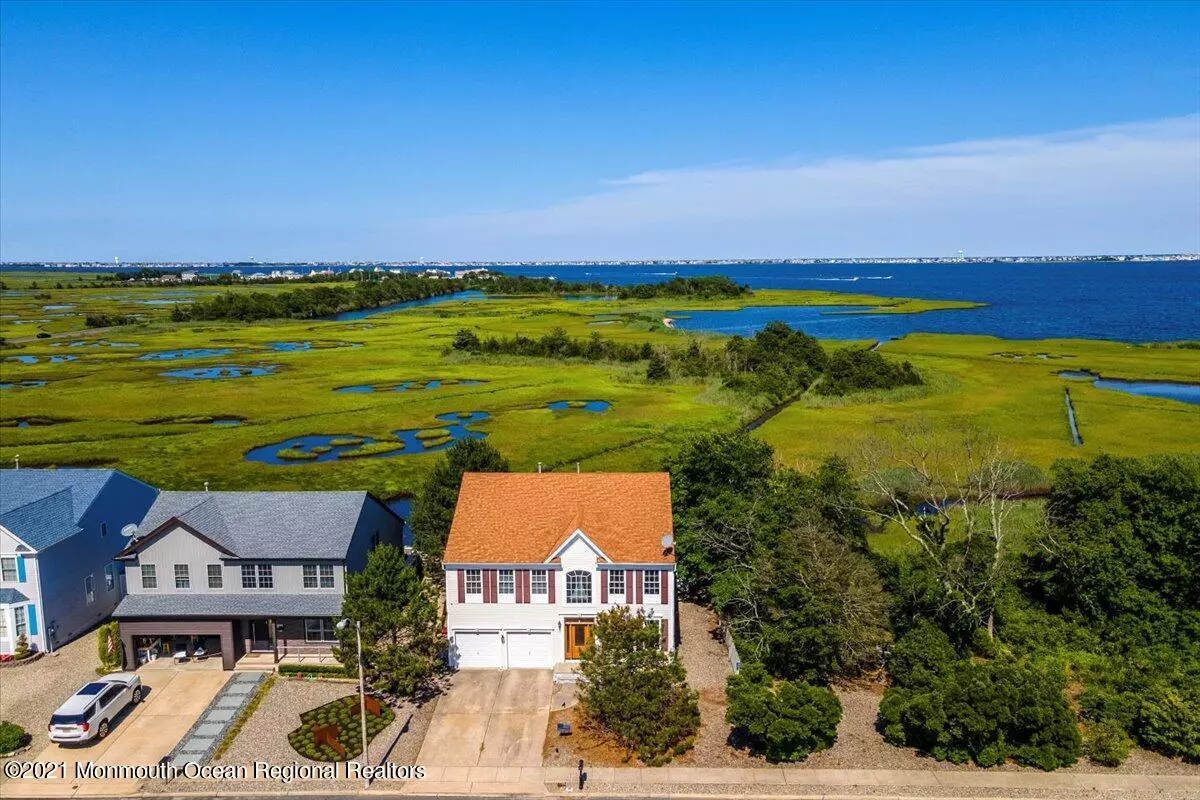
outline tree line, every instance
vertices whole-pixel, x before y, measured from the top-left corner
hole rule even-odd
[[[276,293],[256,292],[226,292],[210,299],[187,304],[177,304],[172,311],[172,320],[179,322],[210,320],[253,321],[276,318],[315,319],[350,311],[375,308],[396,303],[420,300],[461,291],[465,286],[458,280],[424,278],[405,275],[388,275],[384,277],[358,280],[349,285],[314,286]]]
[[[840,394],[873,389],[887,389],[924,383],[910,362],[894,363],[875,351],[845,348],[828,355],[817,339],[776,320],[751,337],[732,336],[721,349],[704,347],[693,337],[688,344],[674,347],[620,342],[606,339],[594,331],[589,338],[572,338],[560,327],[537,338],[517,334],[510,337],[481,337],[469,329],[459,329],[452,341],[451,350],[482,355],[508,355],[562,359],[578,358],[590,361],[647,362],[646,378],[657,382],[673,377],[719,378],[725,386],[748,395],[762,395],[776,401],[787,399],[808,388],[823,377],[813,390],[821,394]]]
[[[708,299],[735,298],[750,295],[751,289],[724,276],[677,277],[663,282],[626,285],[591,282],[559,281],[551,278],[507,275],[496,271],[468,276],[471,286],[490,294],[507,295],[525,295],[546,294],[562,296],[575,295],[591,295],[619,299],[690,298]]]

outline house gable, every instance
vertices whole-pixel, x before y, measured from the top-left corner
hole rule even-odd
[[[579,552],[582,547],[591,552],[590,560],[594,563],[602,561],[608,563],[612,563],[612,561],[603,550],[592,541],[582,529],[576,529],[545,559],[546,563],[560,561],[565,564],[568,560],[577,561],[588,557]]]

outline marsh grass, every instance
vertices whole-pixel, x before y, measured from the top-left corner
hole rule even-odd
[[[53,348],[53,341],[28,342],[20,352],[40,356],[79,351],[80,359],[52,366],[0,362],[2,380],[51,379],[44,388],[3,392],[3,419],[0,464],[20,454],[22,466],[111,464],[163,489],[271,489],[367,489],[383,497],[414,493],[439,455],[423,453],[380,459],[357,457],[399,449],[394,430],[427,428],[438,414],[486,410],[492,418],[470,425],[508,457],[514,470],[532,471],[539,460],[556,468],[623,471],[654,470],[691,434],[737,427],[770,406],[769,399],[740,396],[712,380],[677,379],[652,384],[645,381],[645,365],[446,353],[447,342],[463,326],[485,336],[540,336],[557,326],[582,339],[597,329],[588,323],[601,313],[620,319],[599,332],[607,340],[677,346],[692,334],[664,329],[657,319],[665,310],[746,305],[724,301],[570,301],[542,298],[517,299],[455,302],[379,315],[369,322],[269,321],[254,324],[161,322],[170,307],[137,305],[151,321],[93,337],[136,342],[140,348]],[[1070,443],[1057,368],[1086,368],[1114,377],[1192,381],[1200,374],[1200,350],[1091,341],[1012,342],[983,336],[913,335],[883,345],[883,355],[914,362],[928,386],[839,398],[804,397],[754,432],[774,445],[781,462],[807,469],[830,453],[846,453],[860,435],[916,416],[977,423],[999,435],[1021,458],[1044,468],[1055,458],[1108,451],[1132,454],[1195,449],[1200,437],[1200,407],[1071,385],[1086,444],[1078,449]],[[210,381],[173,381],[160,377],[163,365],[135,360],[147,351],[211,346],[216,342],[239,350],[227,362],[251,365],[273,341],[313,341],[314,350],[270,352],[270,360],[283,366],[272,376]],[[367,435],[380,441],[329,460],[290,469],[244,460],[244,452],[306,434],[350,430],[358,435],[329,442],[333,447],[357,444]],[[124,302],[95,299],[115,290],[51,290],[52,303],[77,303],[76,313],[127,313],[131,298],[153,296],[158,289],[123,289]],[[416,376],[439,376],[443,381],[484,380],[483,386],[448,385],[436,391],[338,393],[331,390],[345,385],[395,385]],[[823,292],[756,292],[753,304],[878,303],[882,299]],[[614,404],[605,414],[550,414],[540,409],[562,398],[602,398]],[[1003,351],[1060,354],[1064,359],[1001,359],[993,355]],[[218,428],[198,422],[249,416],[255,424]],[[13,427],[23,417],[64,420],[52,426]],[[4,314],[19,300],[24,315],[33,301],[27,296],[2,298]],[[363,347],[315,347],[319,343],[354,340]],[[697,336],[705,347],[721,347],[722,336]],[[316,453],[299,451],[293,460],[313,461]],[[946,307],[913,301],[907,308]],[[433,448],[445,439],[422,439]],[[14,336],[6,318],[0,330]]]

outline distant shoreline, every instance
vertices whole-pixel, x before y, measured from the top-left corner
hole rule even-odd
[[[0,261],[0,271],[99,270],[110,271],[133,270],[145,268],[172,269],[258,269],[278,267],[347,268],[403,268],[428,269],[493,267],[498,268],[531,267],[588,266],[607,267],[757,265],[875,265],[1081,263],[1199,262],[1200,253],[1175,253],[1171,254],[1145,254],[1057,256],[870,257],[754,259],[676,259],[509,261],[259,261],[253,262],[219,261],[133,261],[116,264],[105,261]]]

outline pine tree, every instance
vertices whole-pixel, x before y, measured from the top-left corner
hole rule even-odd
[[[394,695],[410,695],[421,689],[437,669],[444,644],[439,622],[436,589],[422,580],[416,569],[407,563],[402,550],[384,543],[371,551],[364,571],[347,575],[342,617],[361,623],[363,667],[366,679],[374,690]],[[357,649],[355,625],[351,624],[338,631],[339,644],[333,654],[353,673],[356,669]]]
[[[435,466],[427,478],[415,502],[411,522],[414,538],[414,548],[421,556],[427,568],[432,572],[439,570],[442,556],[451,525],[463,474],[467,472],[509,472],[508,462],[493,446],[483,440],[466,438],[455,443]]]

